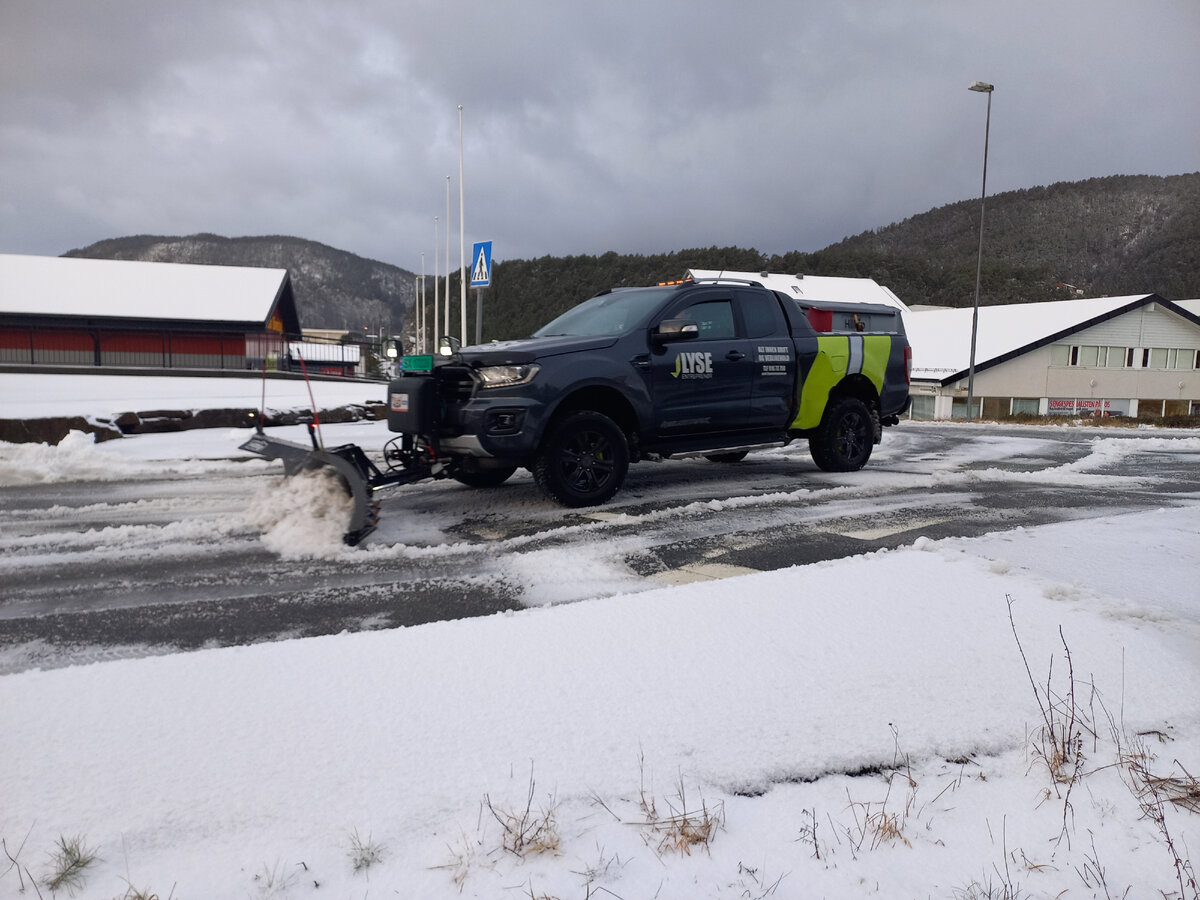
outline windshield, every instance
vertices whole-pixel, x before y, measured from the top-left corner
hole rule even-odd
[[[543,337],[567,335],[576,336],[598,336],[623,334],[638,327],[644,327],[651,313],[657,309],[661,300],[675,289],[667,287],[657,288],[619,290],[589,299],[567,311],[536,331],[532,337]]]

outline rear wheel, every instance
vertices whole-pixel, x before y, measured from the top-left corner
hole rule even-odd
[[[873,448],[876,429],[875,415],[863,401],[853,397],[844,397],[837,399],[831,398],[821,423],[816,432],[810,439],[810,452],[819,469],[830,472],[846,472],[860,470],[869,459]]]
[[[601,413],[585,410],[569,414],[552,426],[534,463],[533,476],[540,489],[550,498],[563,506],[580,507],[600,504],[611,498],[622,485],[628,469],[629,457],[628,443],[622,430],[610,419]]]
[[[467,471],[460,469],[452,476],[455,480],[467,486],[475,488],[490,488],[499,486],[509,479],[516,470],[515,466],[510,467],[488,468],[479,469],[472,471]]]

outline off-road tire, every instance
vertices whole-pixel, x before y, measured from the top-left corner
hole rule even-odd
[[[461,470],[456,471],[452,477],[460,483],[473,488],[492,488],[500,485],[507,481],[515,472],[517,467],[488,468],[479,469],[469,472]]]
[[[587,410],[570,413],[551,425],[532,467],[533,476],[538,486],[547,497],[566,507],[586,507],[606,502],[619,490],[625,478],[629,462],[629,450],[625,434],[611,419],[601,413]]]
[[[860,470],[870,458],[877,430],[875,413],[862,401],[853,397],[831,398],[821,422],[815,434],[810,437],[809,443],[811,456],[821,470],[829,472],[847,472]]]

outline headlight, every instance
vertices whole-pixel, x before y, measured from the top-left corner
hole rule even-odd
[[[493,366],[483,367],[478,370],[484,388],[489,388],[513,386],[527,383],[533,379],[541,367],[536,364],[525,364],[527,365]]]

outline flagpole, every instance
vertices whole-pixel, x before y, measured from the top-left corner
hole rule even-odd
[[[438,228],[438,217],[434,216],[434,223],[435,270],[434,274],[435,286],[433,335],[432,334],[433,349],[436,351],[439,338],[439,284],[438,280],[440,271],[439,267],[438,252],[439,229]]]
[[[450,335],[450,265],[449,261],[450,243],[450,187],[451,175],[446,175],[446,216],[447,222],[445,234],[445,251],[446,273],[444,304],[444,326],[446,334]]]
[[[467,345],[467,300],[465,250],[464,199],[463,170],[463,126],[462,122],[463,106],[458,105],[459,119],[460,153],[459,158],[460,244],[460,292],[461,314],[461,340],[463,345]]]

